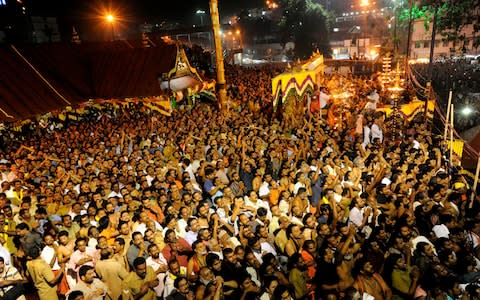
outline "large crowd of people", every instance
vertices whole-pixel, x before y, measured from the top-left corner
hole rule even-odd
[[[0,200],[0,299],[23,299],[34,291],[41,300],[155,299],[479,299],[480,253],[480,207],[457,163],[448,161],[443,140],[432,135],[423,121],[406,124],[400,139],[388,139],[388,127],[367,96],[375,84],[367,79],[332,79],[326,88],[347,86],[358,91],[352,99],[342,99],[341,112],[333,121],[311,112],[293,124],[278,121],[254,105],[268,101],[270,79],[273,71],[236,69],[229,78],[236,84],[229,89],[230,96],[250,104],[232,108],[228,116],[205,104],[197,104],[193,110],[176,110],[171,117],[162,116],[141,106],[104,113],[95,118],[85,118],[53,130],[38,126],[20,143],[7,144],[0,158],[1,185]]]
[[[430,77],[435,91],[438,95],[437,102],[445,115],[450,90],[453,92],[452,101],[455,105],[457,111],[461,111],[463,108],[468,107],[472,109],[472,113],[466,116],[461,113],[456,115],[455,123],[455,127],[459,132],[463,132],[471,128],[479,125],[478,112],[480,108],[478,99],[479,97],[478,91],[480,90],[480,65],[465,59],[449,59],[433,63],[431,71],[428,64],[418,64],[410,66],[419,83],[425,87]]]

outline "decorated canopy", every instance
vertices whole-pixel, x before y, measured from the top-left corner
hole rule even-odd
[[[312,55],[312,56],[306,63],[290,69],[272,79],[272,95],[274,98],[274,107],[276,108],[279,100],[281,99],[282,103],[285,102],[289,95],[294,94],[302,97],[309,91],[313,91],[316,84],[319,85],[320,80],[324,73],[324,60],[322,55],[317,52]]]

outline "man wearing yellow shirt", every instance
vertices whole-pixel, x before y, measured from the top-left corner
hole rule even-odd
[[[13,236],[16,234],[15,227],[16,224],[13,222],[8,222],[4,214],[0,212],[0,239],[4,241],[4,242],[3,246],[8,250],[10,254],[16,254],[17,250],[13,242]]]
[[[122,300],[156,300],[156,294],[153,288],[157,286],[159,282],[156,275],[154,270],[150,267],[146,265],[146,260],[142,257],[138,257],[133,261],[134,271],[130,272],[124,280],[122,284]]]
[[[41,258],[40,254],[40,250],[38,248],[34,248],[29,255],[33,258],[27,262],[27,269],[29,276],[37,289],[40,300],[57,300],[58,298],[56,290],[57,290],[57,285],[63,275],[64,271],[64,265],[62,265],[60,271],[55,275],[49,265]]]
[[[73,222],[71,216],[67,214],[66,215],[62,215],[62,224],[59,228],[60,231],[64,230],[68,232],[69,236],[69,238],[74,239],[76,239],[77,235],[77,234],[80,230],[80,226],[75,222]]]

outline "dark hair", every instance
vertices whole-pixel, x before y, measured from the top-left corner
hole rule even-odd
[[[206,257],[206,263],[208,267],[212,267],[215,262],[219,260],[220,260],[220,258],[217,254],[213,253],[208,253]]]
[[[141,232],[136,231],[132,233],[132,240],[136,237],[134,236],[141,235],[143,239],[143,234],[142,236]]]
[[[266,208],[262,207],[261,207],[257,209],[257,216],[261,217],[266,216],[268,212]]]
[[[420,242],[416,244],[415,254],[419,255],[420,254],[424,253],[425,249],[429,244],[425,242]]]
[[[303,244],[302,248],[303,250],[307,250],[310,245],[315,245],[315,241],[311,240],[306,240]]]
[[[179,287],[179,285],[180,281],[185,280],[186,280],[188,284],[188,279],[187,281],[186,277],[182,276],[178,276],[174,281],[174,286],[177,290]]]
[[[39,214],[48,214],[45,208],[43,207],[39,207],[38,209],[37,207],[36,213]]]
[[[302,222],[305,226],[307,219],[314,215],[311,213],[306,213],[303,218],[302,221]]]
[[[168,262],[168,267],[170,268],[172,264],[177,263],[179,263],[176,257],[172,257]]]
[[[16,227],[16,229],[21,230],[29,230],[29,226],[25,223],[21,222],[23,223],[18,224]]]
[[[289,270],[294,268],[299,262],[301,258],[301,257],[300,253],[297,252],[291,255],[288,261],[288,268]]]
[[[98,222],[98,231],[101,232],[105,229],[107,229],[109,225],[109,218],[108,216],[104,216],[100,218]]]
[[[231,248],[224,248],[222,251],[222,253],[224,257],[229,254],[234,253],[234,250]]]
[[[83,297],[84,296],[83,292],[78,290],[75,290],[73,291],[68,295],[67,300],[76,300],[80,297]]]
[[[87,239],[84,237],[81,237],[77,238],[75,242],[75,246],[79,245],[78,244],[78,242],[83,241],[86,243],[87,243]]]
[[[101,250],[100,255],[101,260],[104,260],[109,258],[111,253],[109,249],[110,248],[106,248]]]
[[[252,247],[257,243],[258,239],[257,237],[252,237],[248,238],[248,246],[251,247]]]
[[[57,234],[57,238],[59,238],[63,236],[67,236],[68,238],[69,234],[67,231],[63,230],[61,231]]]
[[[297,192],[297,196],[298,195],[307,191],[306,188],[302,187],[300,187]]]
[[[266,276],[263,281],[264,290],[267,290],[265,289],[269,288],[270,284],[274,281],[278,281],[278,279],[276,277],[272,276]]]
[[[117,228],[117,230],[120,230],[122,225],[125,224],[129,225],[128,224],[128,222],[124,221],[119,221]],[[82,216],[83,218],[83,215]]]
[[[291,294],[290,295],[292,294],[287,286],[283,285],[279,285],[275,290],[273,299],[280,299],[282,298],[282,294],[287,291]]]
[[[133,265],[136,270],[137,268],[137,267],[143,264],[146,264],[146,261],[144,257],[138,257],[133,261]]]
[[[154,243],[150,244],[147,248],[148,252],[150,252],[150,251],[153,247],[157,247],[158,246]]]
[[[94,268],[92,266],[86,265],[82,265],[79,269],[78,274],[80,278],[83,276],[87,275],[86,274],[89,270],[93,270]]]
[[[195,249],[198,245],[202,243],[202,242],[201,240],[197,240],[193,242],[191,246],[191,247],[194,251]]]
[[[295,226],[300,226],[297,224],[291,223],[293,224],[291,224],[287,227],[286,232],[287,238],[291,238],[290,237],[292,233],[292,231]]]
[[[119,243],[121,245],[125,245],[125,240],[123,238],[119,237],[116,237],[114,241]]]
[[[191,229],[191,223],[195,220],[199,220],[195,217],[189,217],[188,221],[187,219],[187,224],[190,229]]]
[[[168,227],[167,226],[171,221],[176,219],[176,217],[172,215],[168,214],[165,218],[163,224],[164,227]]]
[[[172,232],[175,233],[175,231],[171,229],[168,229],[165,234],[165,242],[169,242],[169,240],[167,238]]]

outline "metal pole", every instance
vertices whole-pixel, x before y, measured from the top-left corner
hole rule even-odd
[[[450,137],[450,165],[453,166],[453,146],[454,128],[454,104],[451,104],[451,115],[450,122],[451,120]]]
[[[478,180],[480,169],[480,154],[477,161],[477,163],[475,175],[473,189],[471,197],[471,199],[469,200],[473,201],[475,197],[476,193],[477,186],[478,184]]]
[[[450,90],[449,93],[447,108],[446,118],[445,122],[444,135],[444,140],[445,142],[447,138],[447,134],[449,125],[450,116],[450,112],[452,101],[452,90]]]
[[[393,55],[396,60],[397,58],[397,26],[398,18],[397,13],[398,9],[396,4],[394,10],[394,16],[395,20],[394,25],[394,31],[393,48]]]
[[[412,16],[413,0],[410,0],[409,3],[409,16],[408,29],[406,51],[406,63],[408,64],[409,57],[410,55],[410,49],[412,25]]]
[[[433,73],[433,58],[435,45],[436,31],[437,16],[438,12],[438,8],[436,5],[434,8],[434,14],[433,18],[432,31],[430,47],[429,66],[429,77],[430,81],[432,81]]]
[[[220,32],[220,27],[218,5],[218,0],[210,0],[210,8],[212,23],[213,30],[214,34],[215,50],[216,61],[217,73],[217,87],[220,109],[220,110],[225,111],[227,107],[226,98],[226,86],[224,70],[224,65],[222,45],[221,41]]]

